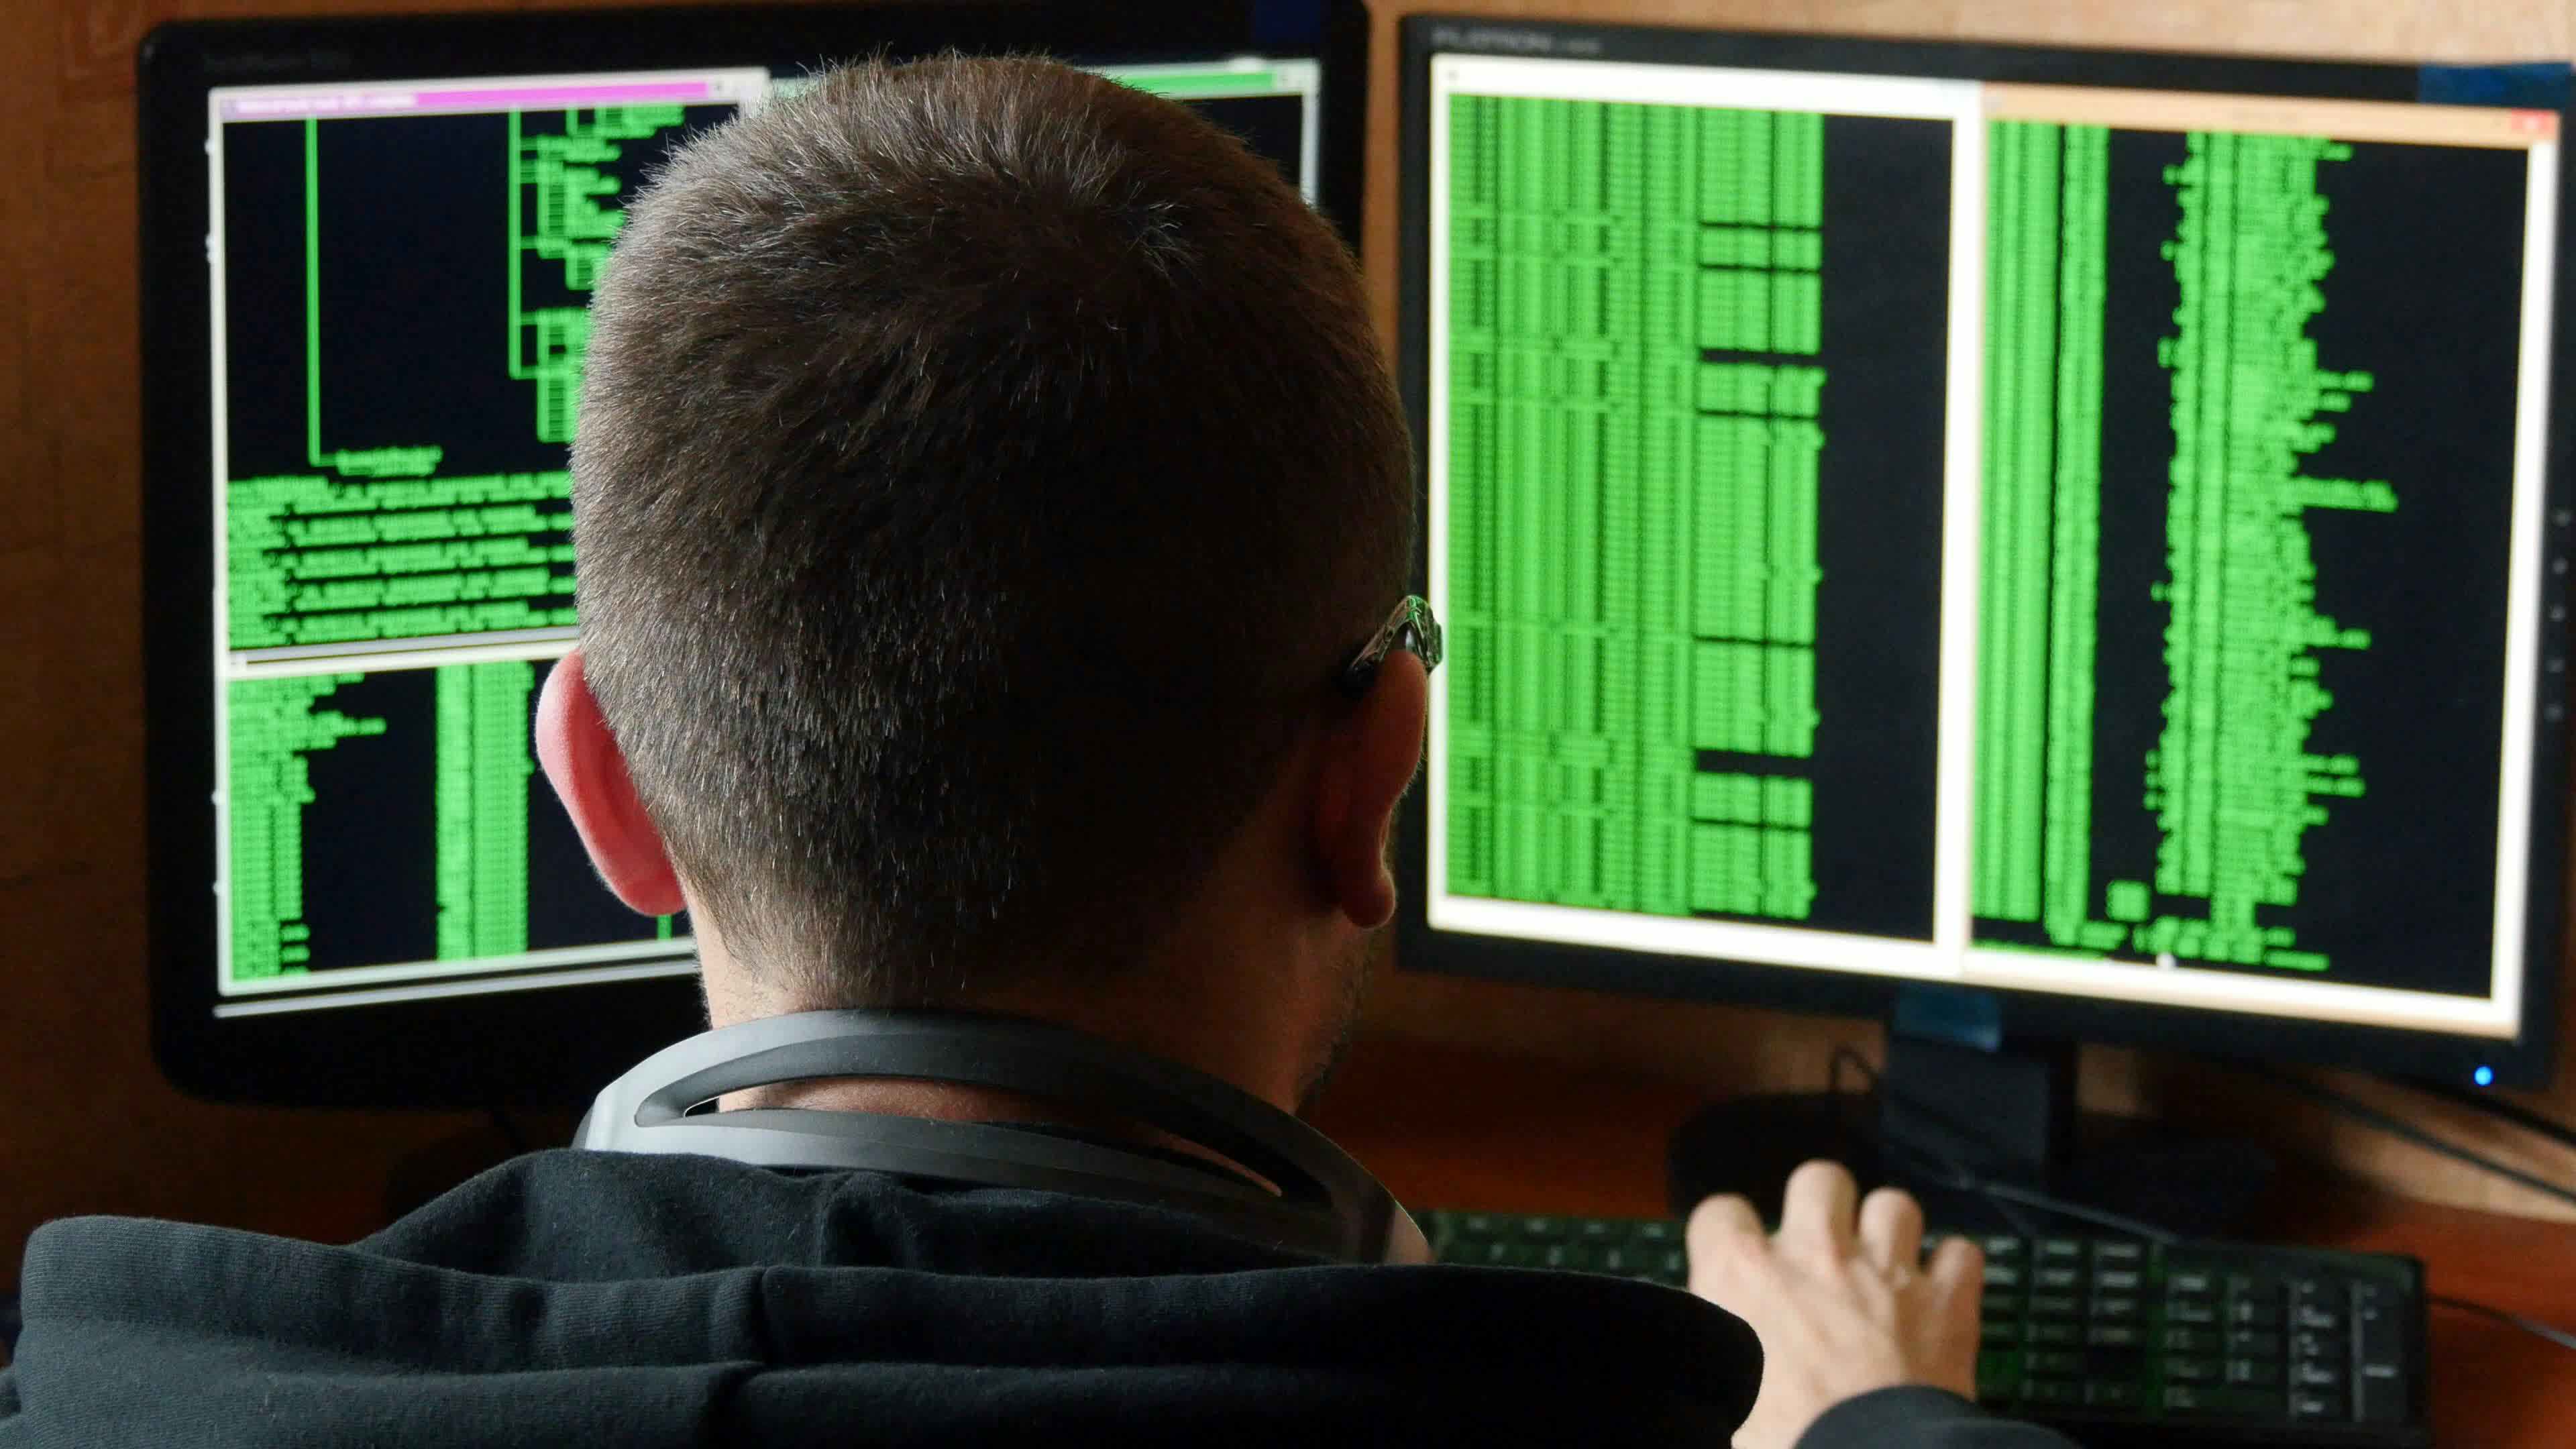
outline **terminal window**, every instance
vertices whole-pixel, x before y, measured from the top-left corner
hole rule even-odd
[[[1448,883],[1457,893],[1667,915],[1729,915],[1928,940],[1931,932],[1935,674],[1949,143],[1937,121],[1461,94],[1446,101],[1449,211],[1444,611],[1458,640],[1448,690]]]
[[[1568,942],[2510,1033],[2520,966],[2520,833],[2528,811],[2541,392],[2557,155],[2551,115],[1493,57],[1432,58],[1428,435],[1434,601],[1454,624],[1453,672],[1434,683],[1432,925]]]

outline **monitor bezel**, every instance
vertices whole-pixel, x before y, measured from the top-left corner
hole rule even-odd
[[[1114,6],[978,3],[567,11],[532,14],[314,18],[167,23],[147,35],[137,55],[142,415],[147,828],[147,949],[153,1052],[165,1075],[186,1093],[211,1100],[299,1106],[472,1108],[579,1103],[648,1052],[706,1025],[695,975],[225,1019],[216,1017],[211,663],[205,647],[212,586],[206,460],[211,443],[206,96],[211,87],[769,64],[880,54],[903,59],[943,51],[1043,53],[1079,63],[1157,63],[1253,52],[1321,61],[1316,199],[1355,248],[1363,172],[1369,18],[1360,0],[1160,0]]]
[[[1398,26],[1398,379],[1416,439],[1417,508],[1428,517],[1429,70],[1434,54],[1488,54],[2365,100],[2417,101],[2428,72],[2416,66],[2257,56],[2067,48],[1418,14]],[[2189,1007],[2130,1004],[2046,992],[1990,988],[2005,1036],[2135,1045],[2225,1056],[2301,1061],[2468,1083],[2484,1067],[2497,1085],[2544,1086],[2554,1065],[2568,854],[2567,624],[2547,620],[2567,603],[2566,575],[2576,423],[2569,413],[2576,356],[2576,308],[2567,243],[2556,258],[2544,499],[2546,512],[2530,826],[2533,869],[2527,881],[2526,953],[2519,1035],[2509,1039],[2373,1027]],[[1936,984],[1891,977],[1538,942],[1431,929],[1428,923],[1427,798],[1418,787],[1407,798],[1396,850],[1402,891],[1396,958],[1399,969],[1684,1001],[1736,1004],[1818,1014],[1888,1018],[1907,989]],[[2576,198],[2576,168],[2561,149],[2558,214],[2566,219]],[[1428,538],[1416,536],[1416,588],[1428,583]],[[2555,101],[2564,137],[2576,107]]]

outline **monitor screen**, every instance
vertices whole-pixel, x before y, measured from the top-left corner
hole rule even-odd
[[[2550,408],[2562,139],[2557,109],[2421,103],[2289,65],[2155,65],[1955,47],[1733,45],[1710,35],[1415,20],[1408,30],[1409,348],[1424,451],[1428,595],[1449,628],[1450,664],[1433,678],[1416,964],[1466,963],[1487,943],[1548,943],[1545,974],[1578,981],[1618,958],[1763,966],[2512,1044],[2533,1033],[2531,975],[2555,971],[2564,560],[2546,549],[2562,420]]]
[[[530,754],[530,723],[538,685],[576,636],[567,450],[582,372],[589,292],[617,234],[622,204],[686,138],[802,81],[755,66],[703,70],[471,77],[384,83],[218,87],[207,94],[208,183],[221,208],[207,256],[220,318],[211,335],[216,427],[209,461],[219,523],[207,538],[219,587],[209,645],[214,654],[217,1015],[297,1010],[695,970],[686,920],[637,918],[605,891]],[[1319,65],[1311,58],[1243,56],[1108,72],[1129,83],[1204,105],[1300,178],[1311,173]]]
[[[297,1099],[274,1055],[316,1054],[349,1078],[312,1095],[410,1101],[421,1072],[369,1066],[358,1043],[390,1036],[370,1015],[409,1022],[403,1042],[489,1037],[505,1014],[465,1019],[404,1008],[650,981],[684,985],[696,970],[688,920],[639,918],[605,890],[531,755],[531,715],[546,674],[577,637],[567,461],[588,329],[587,300],[636,188],[688,137],[810,83],[812,55],[943,49],[1045,50],[1203,110],[1321,201],[1340,180],[1325,153],[1327,60],[1320,30],[1265,30],[1218,6],[1162,30],[1145,11],[1087,29],[1063,10],[928,7],[770,17],[581,17],[180,28],[147,57],[145,111],[172,130],[146,178],[147,225],[195,205],[204,240],[147,276],[146,352],[181,377],[146,404],[157,448],[155,572],[207,580],[204,601],[171,588],[154,600],[157,965],[165,1062],[230,1096],[238,1059],[265,1082],[246,1094]],[[614,1048],[630,1060],[674,1034],[657,1028]],[[307,1023],[229,1039],[214,1024]],[[611,51],[657,64],[597,63]]]

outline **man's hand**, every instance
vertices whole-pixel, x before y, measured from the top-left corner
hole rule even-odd
[[[1920,1262],[1924,1226],[1920,1207],[1903,1191],[1882,1188],[1857,1205],[1855,1180],[1838,1164],[1816,1160],[1800,1167],[1788,1180],[1780,1231],[1768,1237],[1750,1204],[1738,1196],[1711,1197],[1694,1210],[1686,1228],[1691,1290],[1744,1319],[1758,1335],[1766,1360],[1754,1410],[1733,1439],[1736,1449],[1790,1449],[1824,1411],[1846,1399],[1884,1387],[1931,1384],[1973,1398],[1983,1263],[1979,1248],[1961,1237],[1945,1240],[1927,1265]]]

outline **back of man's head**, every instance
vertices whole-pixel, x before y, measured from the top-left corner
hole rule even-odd
[[[1347,252],[1274,169],[1182,106],[1038,61],[955,59],[849,68],[696,141],[635,202],[596,295],[573,477],[588,679],[673,861],[752,978],[801,1006],[961,1003],[1024,972],[1133,955],[1153,937],[1158,905],[1188,892],[1272,783],[1297,733],[1330,704],[1333,671],[1402,593],[1413,512],[1405,432]]]

